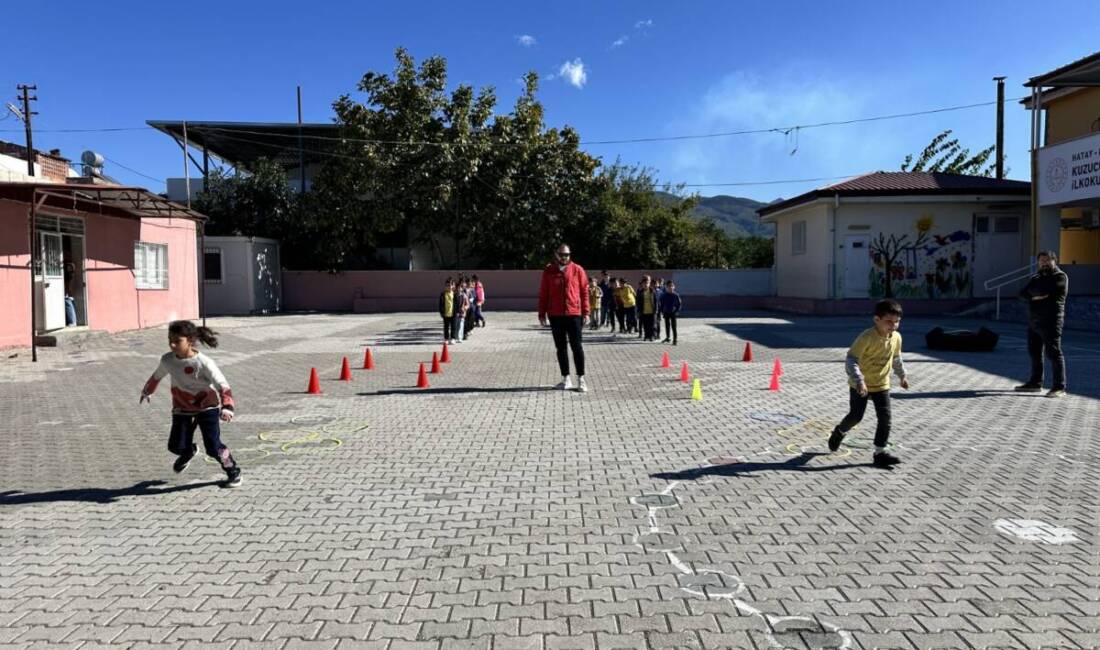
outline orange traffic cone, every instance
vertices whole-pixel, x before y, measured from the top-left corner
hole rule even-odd
[[[777,357],[774,362],[773,369],[773,374],[779,376],[783,376],[783,371],[781,362],[779,358]]]
[[[753,362],[753,355],[751,346],[751,342],[746,342],[742,360],[744,362]]]
[[[781,372],[778,367],[773,369],[770,384],[768,390],[776,392],[780,390],[780,378]]]
[[[419,371],[417,383],[416,388],[426,388],[430,387],[425,369],[424,363],[419,363]]]
[[[444,342],[440,361],[443,363],[449,363],[451,359],[450,358],[448,344]]]
[[[663,368],[669,368],[671,367],[669,354],[666,350],[663,354],[660,367]]]
[[[689,371],[687,362],[686,361],[682,363],[680,378],[681,382],[687,383],[690,377],[689,375]]]
[[[341,371],[340,375],[339,380],[344,381],[351,381],[352,377],[349,362],[347,357],[344,357],[343,359]]]
[[[433,374],[437,374],[441,373],[441,368],[438,353],[433,352],[432,364],[430,372]]]
[[[367,348],[365,352],[363,365],[363,369],[374,369],[374,361],[371,349]]]
[[[308,385],[307,392],[309,394],[322,394],[318,374],[316,368],[311,368],[311,372]]]

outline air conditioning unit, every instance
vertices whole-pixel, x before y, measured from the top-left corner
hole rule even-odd
[[[1082,227],[1089,229],[1095,229],[1100,228],[1100,208],[1089,208],[1082,211]]]

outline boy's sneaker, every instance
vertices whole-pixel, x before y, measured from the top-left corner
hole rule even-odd
[[[1020,392],[1035,393],[1042,392],[1042,384],[1030,383],[1030,382],[1015,387],[1015,392]]]
[[[873,455],[873,464],[875,467],[886,468],[899,464],[901,462],[899,458],[887,452],[878,452]]]
[[[828,442],[828,447],[831,452],[836,452],[839,448],[846,434],[840,431],[839,427],[835,427],[830,436]]]
[[[196,447],[193,446],[190,454],[180,456],[174,461],[173,470],[176,473],[181,473],[188,467],[195,454]]]
[[[242,484],[241,471],[238,467],[233,467],[226,470],[227,478],[226,482],[224,483],[224,487],[229,488],[234,488],[238,487]]]
[[[1062,388],[1054,388],[1046,394],[1046,397],[1051,398],[1061,398],[1066,396],[1066,390]]]
[[[580,376],[578,379],[577,391],[582,393],[586,393],[588,389],[587,388],[586,381],[584,376]]]

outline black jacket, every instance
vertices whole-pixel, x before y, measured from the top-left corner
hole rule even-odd
[[[1021,297],[1029,303],[1030,315],[1033,320],[1056,320],[1064,318],[1066,297],[1068,293],[1068,276],[1059,268],[1055,267],[1052,271],[1041,270],[1031,277],[1020,293]],[[1048,296],[1041,300],[1032,300],[1032,296]]]

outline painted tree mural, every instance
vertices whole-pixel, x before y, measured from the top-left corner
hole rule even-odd
[[[899,236],[894,234],[888,235],[880,232],[870,245],[870,253],[884,269],[884,298],[894,298],[893,285],[894,280],[905,280],[906,265],[897,263],[903,254],[921,248],[927,240],[928,234],[927,229],[921,229],[918,222],[918,234],[911,242],[909,234]]]

